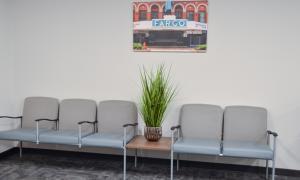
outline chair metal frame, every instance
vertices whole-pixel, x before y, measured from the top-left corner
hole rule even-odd
[[[23,120],[22,122],[23,117],[21,116],[0,116],[0,119],[20,119],[20,128],[22,128],[22,124]],[[19,157],[22,158],[22,146],[23,142],[22,141],[18,141],[19,143]]]
[[[181,127],[182,126],[179,125],[171,127],[171,166],[170,170],[171,176],[171,180],[173,180],[173,168],[174,164],[173,166],[174,160],[174,144],[180,137],[180,131]],[[179,156],[177,153],[177,172],[179,169]]]
[[[135,123],[131,124],[127,124],[123,125],[123,180],[126,180],[127,160],[126,161],[127,155],[127,147],[126,149],[127,141],[127,128],[130,127],[135,127],[134,130],[134,135],[135,137],[137,133],[137,129],[136,131],[138,124],[139,123]],[[136,152],[135,154],[135,167],[136,165]]]
[[[82,122],[78,122],[78,130],[79,134],[78,139],[78,147],[81,148],[82,146],[82,138],[86,137],[93,134],[98,133],[98,121],[91,122],[89,121],[80,121]],[[127,157],[127,147],[126,149],[127,141],[127,136],[128,128],[131,127],[135,127],[134,130],[134,137],[137,133],[137,131],[136,129],[138,125],[138,123],[135,123],[131,124],[125,124],[121,127],[123,127],[123,139],[122,148],[121,148],[123,151],[123,180],[126,180],[126,173],[127,165],[126,161]],[[83,123],[84,124],[92,124],[93,126],[93,132],[90,133],[84,136],[82,136],[82,132],[81,132]],[[136,163],[136,157],[135,159],[135,165]]]
[[[276,150],[277,140],[278,134],[275,132],[273,132],[269,130],[267,132],[267,143],[269,146],[270,139],[270,135],[274,136],[273,137],[273,147],[272,151],[273,149],[272,165],[272,180],[275,180],[275,175],[276,167],[275,169],[276,157]],[[266,160],[266,179],[269,179],[269,160]]]
[[[43,119],[38,119],[34,120],[36,121],[36,144],[37,144],[41,143],[39,141],[39,134],[40,136],[39,129],[39,123],[42,121],[54,122],[55,124],[55,128],[54,130],[58,131],[59,129],[59,119],[49,119],[41,118]]]

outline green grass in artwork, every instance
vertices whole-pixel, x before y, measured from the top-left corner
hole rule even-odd
[[[195,49],[198,50],[206,50],[207,49],[207,45],[205,44],[199,44],[201,45],[197,45]]]
[[[133,49],[136,50],[142,50],[143,47],[141,43],[133,43]]]
[[[146,71],[144,67],[140,73],[142,86],[142,95],[140,101],[141,104],[140,109],[142,117],[147,127],[161,127],[164,120],[164,116],[167,108],[170,103],[174,98],[176,93],[176,89],[170,84],[170,79],[169,81],[170,69],[166,74],[166,70],[164,65],[159,65],[156,70],[155,73]]]

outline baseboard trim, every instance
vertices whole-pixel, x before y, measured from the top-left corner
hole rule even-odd
[[[238,171],[249,172],[262,173],[266,172],[264,167],[255,166],[241,165],[237,165],[217,163],[201,162],[181,160],[179,165],[186,167],[197,167],[205,169],[227,170],[230,171]],[[70,157],[77,157],[79,156],[89,158],[94,158],[99,157],[99,154],[102,158],[111,159],[123,159],[118,155],[113,155],[93,153],[83,152],[64,151],[60,150],[49,150],[45,149],[27,148],[23,148],[24,157],[25,155],[26,157],[26,153],[53,154],[62,155]],[[276,174],[284,176],[300,177],[300,170],[285,169],[281,168],[276,168]],[[164,164],[168,165],[170,160],[166,159],[160,159],[156,158],[142,157],[141,161],[149,163],[155,163],[159,162],[160,164]],[[15,148],[10,149],[2,153],[0,153],[0,158],[3,158],[19,153],[19,148],[15,147]],[[133,157],[128,157],[128,160],[133,162]],[[270,171],[268,172],[271,172],[271,168]]]

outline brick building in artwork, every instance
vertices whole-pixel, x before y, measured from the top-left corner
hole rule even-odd
[[[208,15],[207,8],[208,5],[207,0],[173,0],[173,5],[171,13],[176,16],[177,19],[187,19],[191,21],[196,21],[204,23],[207,23],[207,19]],[[164,8],[166,1],[164,0],[158,1],[160,0],[145,0],[143,1],[134,1],[133,4],[133,20],[134,22],[139,21],[143,21],[147,20],[149,21],[153,19],[162,19],[165,13]]]
[[[208,0],[138,0],[134,0],[133,3],[134,42],[146,43],[150,46],[169,47],[194,47],[201,44],[206,44],[207,32],[208,10]],[[167,1],[171,1],[171,6],[168,12],[166,8]]]

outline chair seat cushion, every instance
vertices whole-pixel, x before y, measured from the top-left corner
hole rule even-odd
[[[237,142],[230,141],[226,142],[226,140],[223,145],[223,154],[224,156],[239,157],[252,158],[265,159],[269,159],[269,160],[273,158],[273,152],[271,148],[266,144],[261,144],[250,142],[245,142],[235,141]]]
[[[196,154],[215,155],[219,155],[220,153],[220,141],[218,140],[199,139],[190,138],[182,138],[178,140],[177,140],[174,145],[174,152],[179,153],[189,153]]]
[[[78,130],[63,130],[59,131],[51,130],[53,131],[49,131],[42,133],[40,133],[39,139],[40,143],[50,143],[55,144],[72,145],[78,145],[78,138],[79,134]],[[82,132],[82,136],[84,136],[88,134],[88,132]]]
[[[14,140],[21,141],[36,142],[36,128],[18,128],[20,129],[16,129],[5,131],[0,131],[0,139],[3,140],[9,140],[16,141]],[[44,132],[51,131],[50,129],[39,129],[39,132]]]
[[[97,133],[86,137],[82,139],[82,145],[85,146],[92,146],[100,147],[119,148],[123,148],[123,135],[119,134],[101,133]],[[133,135],[129,134],[126,137],[126,143],[130,141],[133,137]]]

